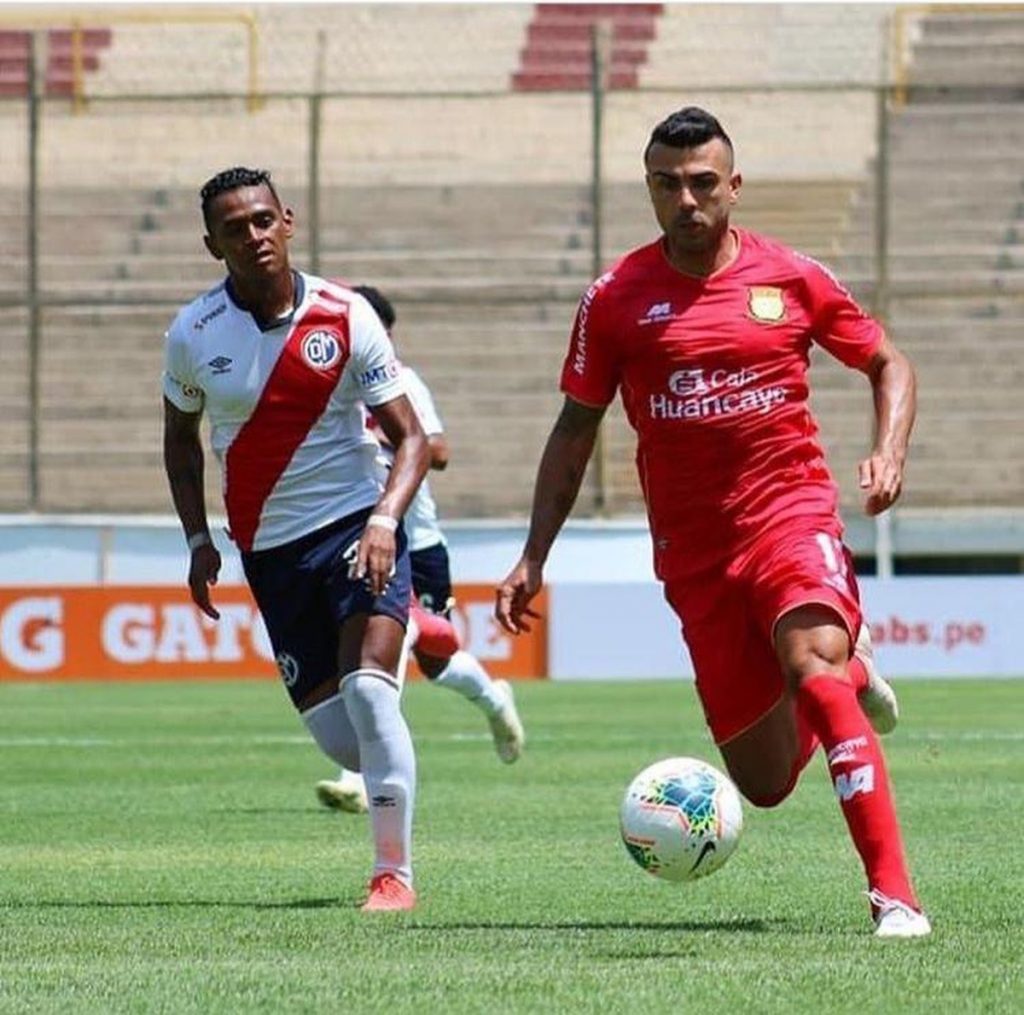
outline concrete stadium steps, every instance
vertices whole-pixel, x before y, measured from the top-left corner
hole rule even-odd
[[[850,4],[738,4],[667,4],[641,75],[641,85],[698,88],[733,85],[740,74],[744,83],[770,85],[787,83],[874,83],[881,79],[884,31],[891,9],[888,5]]]
[[[968,103],[983,99],[1004,103],[1024,100],[1024,11],[1008,4],[1003,10],[989,8],[931,8],[911,19],[912,34],[907,75],[907,93],[912,101],[920,103]]]
[[[986,103],[977,89],[970,93],[910,88],[908,104],[895,108],[890,124],[890,262],[894,286],[887,325],[898,346],[912,356],[919,378],[919,411],[903,503],[909,507],[988,505],[1016,506],[1024,499],[1024,472],[1016,449],[1024,366],[1020,337],[1024,328],[1024,179],[1018,163],[1024,135],[1024,102],[1009,103],[1010,92],[994,90]],[[1004,17],[993,12],[942,14],[933,9],[921,15],[909,70],[910,82],[989,81],[1007,76],[992,42],[998,37],[1002,53],[1013,40]],[[815,404],[846,505],[859,503],[854,470],[859,457],[853,435],[860,431],[867,449],[869,410],[857,380],[822,356],[815,359]],[[837,264],[843,277],[854,280],[869,273],[874,263],[874,179],[870,175],[858,194]],[[1014,73],[1020,76],[1024,64],[1018,59]]]
[[[418,93],[428,90],[492,90],[506,87],[532,10],[529,4],[358,4],[258,5],[252,9],[259,33],[260,88],[273,92],[303,92],[315,89],[318,31],[326,33],[322,84],[326,90],[409,92]],[[177,9],[177,18],[195,17],[194,23],[185,20],[114,26],[113,46],[91,85],[91,94],[119,94],[127,90],[167,95],[193,91],[242,91],[247,87],[248,57],[246,30],[242,21],[212,21],[208,10]],[[233,13],[230,7],[214,12],[221,17]]]
[[[44,33],[45,46],[43,53],[45,68],[42,83],[42,93],[49,97],[71,95],[74,84],[74,60],[71,27],[50,29]],[[0,96],[20,97],[28,95],[31,33],[25,30],[0,29]],[[110,46],[111,34],[108,29],[87,29],[81,33],[81,68],[85,77],[99,69],[105,50]],[[74,15],[68,14],[69,27]]]
[[[533,5],[533,15],[527,29],[525,46],[520,50],[520,61],[512,79],[512,86],[519,90],[587,89],[593,84],[592,31],[595,26],[603,25],[608,33],[608,46],[606,74],[609,87],[619,89],[636,87],[639,70],[646,61],[650,41],[656,36],[658,20],[664,9],[662,4],[544,4]]]

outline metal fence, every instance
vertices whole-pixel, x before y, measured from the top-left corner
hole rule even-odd
[[[1024,129],[1024,113],[1012,87],[988,111],[966,87],[915,104],[913,80],[720,85],[706,88],[603,88],[605,46],[595,33],[591,90],[536,93],[496,91],[365,94],[333,90],[222,94],[49,97],[36,84],[27,97],[0,104],[9,184],[0,190],[5,265],[1,274],[4,432],[0,448],[1,506],[8,510],[165,510],[168,505],[160,466],[158,386],[162,333],[177,306],[220,277],[202,248],[197,189],[212,172],[235,163],[268,165],[300,219],[295,262],[318,272],[381,285],[398,304],[400,350],[428,378],[448,425],[457,466],[436,491],[446,515],[521,515],[528,510],[534,467],[559,402],[557,376],[575,303],[590,277],[625,250],[654,236],[639,156],[652,124],[685,101],[715,110],[733,135],[747,183],[737,220],[787,241],[833,266],[920,357],[939,355],[938,383],[946,394],[963,385],[952,339],[930,340],[936,317],[944,337],[970,319],[986,327],[1011,361],[1020,354],[1005,334],[1024,313],[1017,237],[1024,234],[1024,191],[1011,147],[997,153],[970,222],[950,222],[965,176],[940,141],[968,144],[991,118],[1011,143]],[[949,422],[925,412],[919,432],[927,483],[907,490],[911,508],[1020,503],[1024,480],[1013,468],[998,475],[970,441],[943,467]],[[869,440],[870,404],[861,380],[823,362],[815,367],[824,433],[848,508],[857,502],[853,466]],[[610,416],[580,506],[582,513],[623,514],[641,509],[625,422],[617,409]],[[987,416],[965,411],[963,426],[997,446],[1013,415],[1001,405]],[[956,493],[961,476],[974,485],[968,496]]]

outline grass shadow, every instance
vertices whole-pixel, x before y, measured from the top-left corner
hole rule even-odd
[[[125,909],[196,908],[253,910],[258,911],[271,910],[310,910],[355,907],[359,901],[355,897],[349,898],[332,897],[270,901],[239,901],[204,899],[162,900],[73,900],[23,901],[0,902],[0,911],[16,909],[83,909]]]
[[[700,921],[680,921],[646,922],[629,920],[615,921],[533,922],[484,921],[457,923],[417,923],[409,927],[411,931],[478,930],[533,930],[559,932],[566,931],[641,931],[698,932],[719,931],[733,933],[766,933],[786,925],[789,921],[782,919],[751,919],[747,918]]]

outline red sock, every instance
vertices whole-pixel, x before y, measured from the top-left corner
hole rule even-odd
[[[793,784],[795,785],[796,779],[807,765],[821,742],[817,734],[804,717],[800,709],[796,708],[796,718],[798,745],[798,755],[794,762],[793,773]]]
[[[853,685],[855,692],[859,693],[867,687],[869,680],[867,671],[862,661],[855,655],[849,660],[848,667],[848,674]]]
[[[875,735],[859,706],[854,686],[826,673],[804,679],[796,695],[798,712],[817,734],[825,748],[831,777],[854,844],[863,862],[870,888],[918,908],[907,870],[902,840],[887,776],[883,753]]]

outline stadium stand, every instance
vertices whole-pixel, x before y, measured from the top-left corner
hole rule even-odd
[[[31,32],[25,30],[0,30],[0,97],[21,97],[28,94]],[[54,29],[46,32],[46,65],[42,91],[49,96],[70,95],[73,86],[74,62],[72,46],[72,31],[65,29]],[[99,69],[103,52],[111,45],[111,33],[109,29],[89,29],[81,32],[81,67],[84,74],[91,74]]]
[[[1016,507],[1024,500],[1024,467],[1015,448],[1020,422],[1020,388],[1024,375],[1019,339],[1024,330],[1024,179],[1019,155],[1024,132],[1024,10],[939,11],[931,11],[914,24],[906,76],[906,103],[893,111],[890,133],[889,323],[896,339],[914,359],[919,375],[921,407],[905,504],[909,507]],[[856,447],[841,436],[853,428],[860,412],[859,393],[840,372],[823,363],[819,378],[833,457],[842,473],[852,472]],[[845,276],[866,281],[874,268],[873,183],[866,183],[858,194],[838,266]]]
[[[384,287],[398,304],[400,349],[430,382],[445,417],[457,466],[436,489],[447,515],[517,515],[526,511],[539,450],[560,400],[555,384],[576,299],[591,275],[590,110],[586,88],[510,90],[547,14],[526,5],[352,5],[258,7],[262,87],[277,94],[250,113],[246,104],[246,32],[233,22],[117,24],[87,87],[93,100],[83,116],[48,102],[42,152],[41,278],[43,295],[41,504],[47,510],[166,510],[169,504],[160,467],[158,388],[162,333],[176,305],[220,277],[201,247],[196,188],[212,172],[234,163],[268,164],[300,218],[295,263],[306,264],[311,240],[306,228],[310,90],[322,81],[321,272]],[[871,302],[874,96],[864,89],[882,74],[879,40],[891,9],[884,5],[739,5],[651,5],[644,40],[646,60],[635,62],[637,87],[609,92],[605,110],[604,260],[654,235],[638,159],[651,124],[685,100],[716,110],[738,141],[747,181],[737,219],[839,267]],[[1020,105],[979,103],[949,118],[947,102],[925,101],[911,74],[906,103],[894,117],[892,132],[892,328],[922,369],[924,411],[908,504],[1020,503],[1024,481],[1005,450],[1018,410],[996,393],[981,409],[971,394],[983,382],[1000,391],[1011,384],[1005,364],[1021,314],[1019,238],[1024,232],[1019,184],[1006,169],[1024,126]],[[26,506],[27,362],[24,223],[25,121],[23,103],[0,103],[1,300],[12,306],[0,327],[5,369],[0,385],[0,471],[5,509]],[[824,362],[817,366],[824,431],[849,505],[857,498],[851,467],[869,439],[864,381]],[[603,449],[609,511],[638,509],[630,440],[617,407],[611,415]],[[942,146],[950,131],[966,146],[985,145],[994,168],[965,204],[965,175]],[[921,19],[911,50],[911,69],[932,45],[952,46],[941,14]],[[951,297],[950,274],[982,295]],[[962,412],[971,430],[949,451],[959,416]],[[147,100],[193,92],[237,98]],[[315,57],[320,31],[325,41],[320,79]],[[210,470],[210,504],[218,509],[217,480]]]
[[[656,35],[656,20],[665,7],[660,4],[537,4],[527,30],[526,43],[520,53],[520,63],[512,78],[512,88],[524,91],[590,88],[592,75],[592,29],[601,22],[608,26],[610,46],[606,79],[610,88],[636,88],[640,67],[647,62],[649,43]]]

